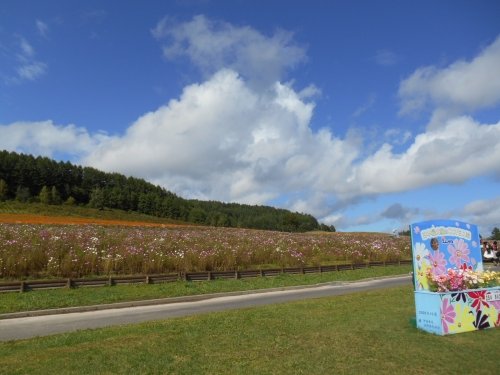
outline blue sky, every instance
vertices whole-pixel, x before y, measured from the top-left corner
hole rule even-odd
[[[0,149],[46,156],[143,178],[184,197],[277,206],[311,214],[342,231],[391,231],[421,220],[450,218],[478,224],[483,236],[500,226],[500,3],[496,1],[236,1],[43,1],[4,0],[0,9]]]

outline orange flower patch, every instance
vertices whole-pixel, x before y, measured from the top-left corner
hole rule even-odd
[[[104,225],[123,226],[146,227],[179,227],[190,226],[186,225],[161,223],[144,222],[119,220],[103,219],[83,217],[61,216],[33,215],[35,214],[18,214],[0,213],[0,223],[19,224],[27,224],[70,225]]]

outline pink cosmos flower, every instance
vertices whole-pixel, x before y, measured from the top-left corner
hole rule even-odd
[[[455,319],[456,315],[456,313],[454,308],[450,303],[449,305],[449,301],[446,297],[444,300],[443,298],[442,305],[440,311],[442,326],[444,330],[445,333],[448,333],[448,323],[453,323]]]
[[[461,270],[464,271],[468,270],[471,271],[473,270],[472,266],[467,266],[466,262],[465,264],[464,262],[460,267]]]
[[[449,259],[450,262],[460,268],[461,262],[469,262],[469,257],[470,251],[467,243],[462,240],[464,239],[455,239],[452,244],[448,245],[448,251],[451,255]]]
[[[436,251],[431,254],[429,254],[429,259],[433,275],[440,275],[444,273],[446,273],[446,262],[444,254],[439,251]]]

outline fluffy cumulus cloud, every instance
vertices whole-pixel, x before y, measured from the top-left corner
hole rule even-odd
[[[485,125],[465,116],[450,120],[445,126],[418,135],[405,152],[396,155],[389,144],[384,145],[372,155],[359,161],[363,146],[357,142],[334,137],[329,130],[312,131],[309,125],[314,106],[304,102],[292,88],[276,83],[273,89],[260,94],[246,86],[244,80],[231,70],[222,70],[204,83],[187,87],[180,99],[143,116],[132,125],[124,136],[107,140],[87,158],[86,162],[99,168],[143,176],[185,195],[205,198],[253,203],[263,203],[285,192],[295,194],[287,203],[291,208],[326,216],[332,207],[324,204],[331,195],[344,202],[363,196],[406,191],[437,184],[463,182],[475,176],[500,172],[500,123]]]
[[[477,56],[470,61],[460,60],[442,69],[432,66],[419,68],[409,77],[400,84],[399,95],[402,102],[401,113],[405,114],[422,109],[429,105],[443,109],[447,109],[454,112],[466,110],[470,111],[500,104],[500,76],[497,71],[500,64],[500,35],[492,44],[488,46]]]
[[[352,195],[385,193],[406,191],[436,184],[449,183],[460,183],[477,176],[499,172],[500,146],[497,141],[500,137],[500,122],[493,124],[479,124],[470,117],[462,116],[449,121],[440,128],[431,130],[416,136],[414,141],[404,153],[398,154],[392,152],[392,147],[388,144],[383,145],[380,149],[353,168],[353,180],[355,184],[346,184],[344,189],[337,191],[342,195],[348,197]]]
[[[63,153],[74,156],[79,158],[92,150],[100,142],[106,137],[104,135],[90,136],[86,129],[78,127],[72,124],[65,126],[57,125],[50,121],[42,121],[40,122],[17,122],[5,125],[0,124],[0,149],[52,157],[55,153]]]
[[[318,179],[335,180],[335,175],[345,175],[346,169],[357,154],[356,150],[347,142],[336,139],[326,130],[314,134],[309,126],[314,106],[310,103],[304,102],[292,88],[278,83],[264,92],[253,91],[237,73],[231,70],[221,70],[204,83],[186,87],[181,97],[156,111],[145,115],[134,123],[123,137],[109,139],[87,158],[85,162],[106,170],[117,170],[151,179],[180,193],[206,198],[253,203],[263,203],[285,191],[295,191],[308,188]],[[328,177],[314,165],[336,165],[335,172],[331,171]]]
[[[291,209],[311,213],[332,223],[342,219],[331,211],[357,201],[362,197],[407,191],[437,184],[460,183],[476,176],[500,172],[500,123],[482,124],[465,115],[448,118],[438,127],[432,128],[410,140],[410,134],[405,134],[405,141],[410,141],[408,148],[400,153],[395,153],[391,144],[385,144],[374,153],[365,157],[363,143],[358,137],[340,139],[326,129],[313,132],[309,124],[315,105],[299,92],[278,81],[281,71],[286,68],[287,55],[294,64],[303,60],[302,51],[293,46],[289,39],[275,36],[267,38],[250,28],[212,22],[200,16],[187,23],[173,25],[170,19],[163,19],[152,32],[157,38],[170,41],[163,49],[167,57],[185,55],[206,72],[215,72],[203,82],[186,87],[181,97],[137,120],[124,136],[110,139],[89,155],[85,162],[106,170],[116,170],[129,174],[142,176],[184,195],[194,197],[262,204],[280,198]],[[467,103],[471,109],[495,103],[500,92],[494,78],[486,79],[498,54],[499,39],[469,63],[457,62],[443,69],[432,68],[432,73],[422,74],[421,68],[401,83],[400,96],[410,102],[416,97],[431,99],[435,108],[442,102]],[[264,75],[273,82],[265,87],[252,85],[252,81],[271,60],[274,74]],[[469,96],[460,85],[460,81],[481,78],[473,87],[477,96]],[[398,207],[394,206],[378,217],[387,217]],[[254,63],[248,65],[246,58],[251,51]],[[267,50],[274,51],[270,60]],[[444,90],[450,84],[455,90]]]
[[[491,230],[491,223],[500,223],[500,210],[497,208],[500,207],[500,197],[489,200],[480,200],[474,201],[465,206],[462,212],[458,212],[465,217],[470,218],[470,221],[476,223],[480,227],[487,228]],[[490,232],[486,231],[482,233],[487,236],[490,235]]]

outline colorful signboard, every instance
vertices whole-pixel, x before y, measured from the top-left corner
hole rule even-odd
[[[426,273],[430,269],[432,273],[436,275],[443,274],[449,269],[468,269],[479,272],[483,271],[481,247],[477,226],[463,222],[446,220],[439,220],[437,221],[429,221],[417,223],[411,225],[411,235],[412,243],[415,290],[429,290]]]
[[[457,221],[443,220],[415,223],[410,226],[412,243],[417,327],[428,332],[441,335],[471,331],[487,328],[500,326],[500,287],[438,292],[431,291],[428,273],[436,278],[441,277],[445,279],[451,275],[457,275],[459,270],[468,270],[481,273],[483,269],[480,241],[478,231],[475,225]]]

